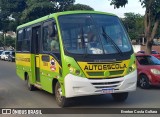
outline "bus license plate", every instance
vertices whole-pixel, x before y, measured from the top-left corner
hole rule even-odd
[[[104,88],[103,90],[102,88],[102,93],[106,94],[110,93],[114,93],[114,89],[112,88]]]

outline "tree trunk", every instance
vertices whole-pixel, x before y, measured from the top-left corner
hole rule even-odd
[[[151,34],[148,30],[148,34],[149,34],[151,35],[146,35],[147,42],[146,47],[146,52],[147,54],[151,54],[153,42],[154,37],[157,31],[159,24],[159,19],[157,19],[154,24],[154,28],[153,26]]]
[[[147,39],[146,48],[146,54],[151,54],[152,47],[153,41],[154,40],[150,40],[152,39],[148,37]]]
[[[145,37],[147,41],[145,49],[145,53],[150,54],[151,52],[152,45],[150,36],[151,34],[151,24],[150,20],[151,22],[150,17],[150,11],[146,10],[148,9],[146,8],[144,20],[145,32]]]
[[[155,1],[153,0],[149,0],[148,3],[148,7],[146,7],[145,15],[144,19],[145,33],[145,38],[147,39],[146,48],[146,52],[147,54],[151,54],[153,42],[153,40],[157,31],[159,25],[160,19],[157,17],[153,17],[152,15],[153,13],[151,12],[153,12],[150,7],[151,7],[151,4]],[[151,24],[154,23],[153,28]]]

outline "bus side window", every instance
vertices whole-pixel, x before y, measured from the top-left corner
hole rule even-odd
[[[54,21],[49,21],[51,22],[45,22],[43,26],[43,51],[48,51],[59,52],[59,41],[56,27],[55,23],[52,22]]]
[[[24,38],[22,44],[22,51],[28,51],[26,52],[30,51],[30,44],[31,36],[30,38],[31,32],[31,28],[26,28],[28,29],[24,29],[24,37],[23,35]]]
[[[51,41],[51,39],[49,35],[48,26],[44,26],[46,27],[43,27],[43,51],[51,51],[50,45]]]
[[[22,46],[23,34],[23,30],[19,30],[18,33],[17,43],[16,50],[18,51],[22,51]]]
[[[51,45],[51,50],[52,52],[56,52],[57,53],[58,52],[59,54],[59,39],[57,31],[56,24],[52,22],[49,27],[51,27],[49,29],[49,33],[52,41],[51,42],[50,47]]]

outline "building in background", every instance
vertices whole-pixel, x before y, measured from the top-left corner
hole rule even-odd
[[[7,31],[6,36],[11,36],[12,38],[16,38],[16,33],[12,31]]]

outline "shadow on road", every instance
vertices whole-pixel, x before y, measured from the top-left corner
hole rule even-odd
[[[152,97],[149,90],[149,93],[148,91],[143,89],[137,88],[137,90],[133,92],[130,92],[128,98],[125,102],[118,102],[114,101],[111,95],[112,94],[101,95],[89,96],[75,97],[70,99],[70,104],[69,108],[100,108],[144,108],[146,103],[147,104],[154,102],[153,101],[153,100],[159,102],[159,99],[156,97]],[[53,96],[53,98],[55,98],[54,95],[52,95],[44,91],[41,91],[39,92],[48,96]],[[155,86],[153,90],[159,90],[160,88]],[[150,108],[155,105],[149,105],[151,106]],[[56,103],[56,101],[54,100],[55,102],[53,103]]]

